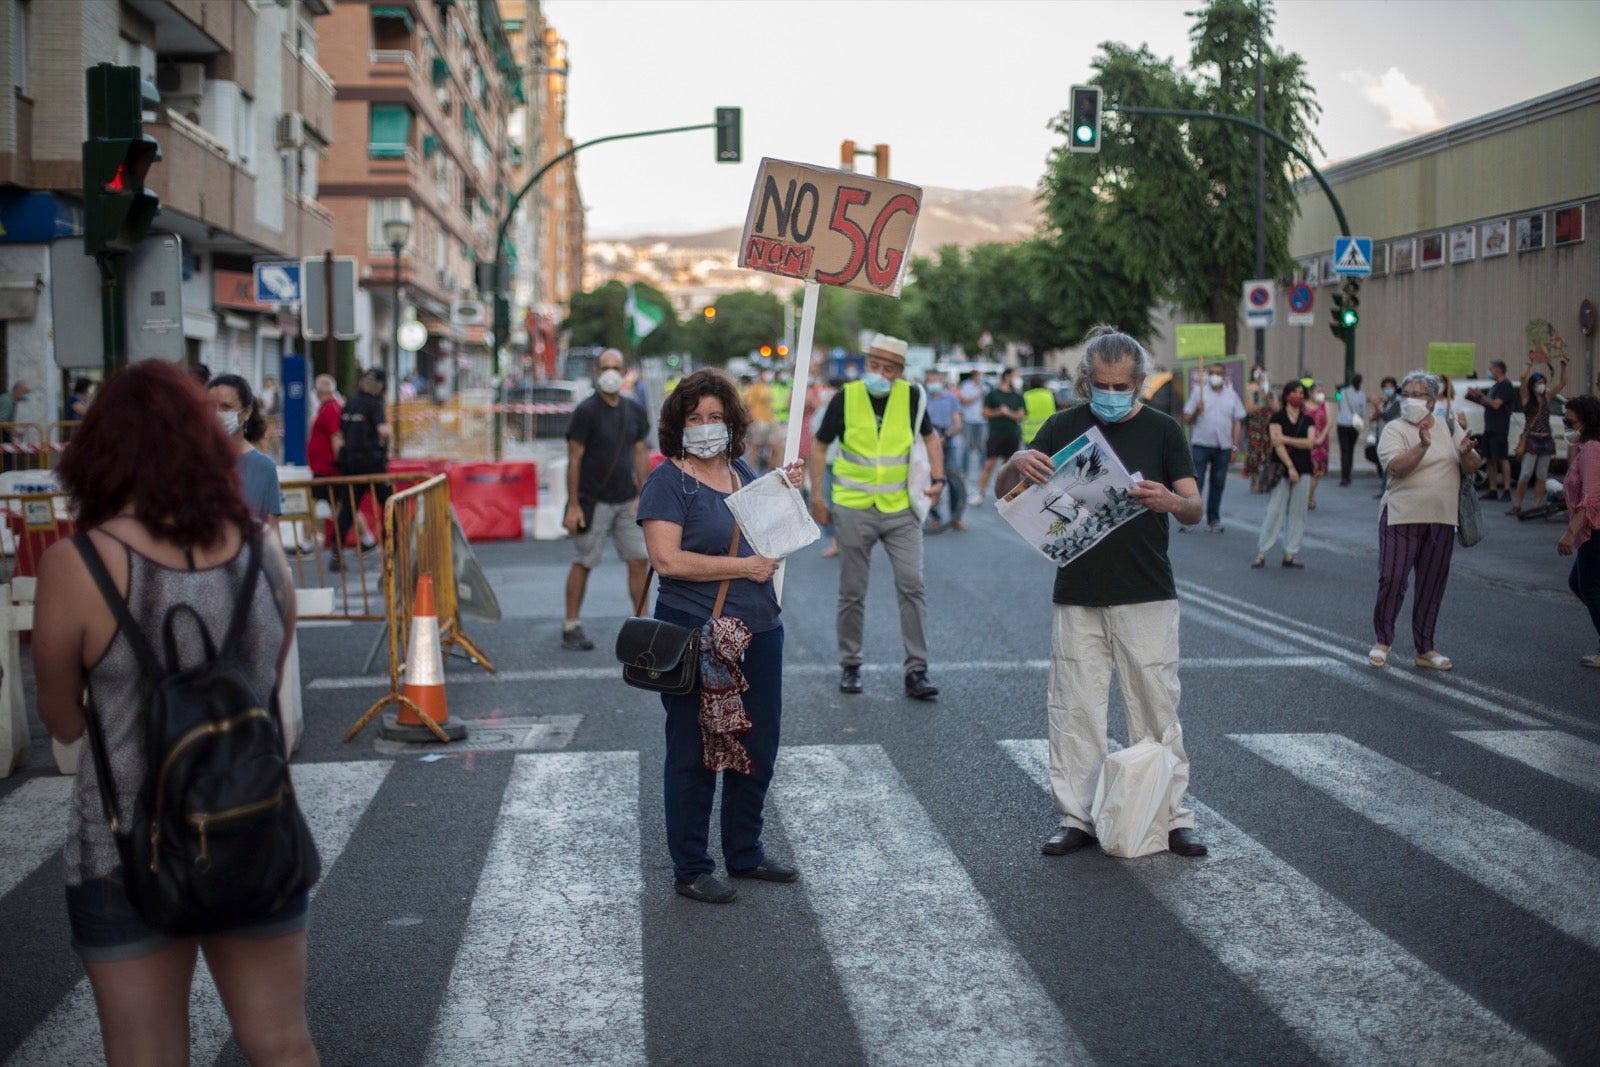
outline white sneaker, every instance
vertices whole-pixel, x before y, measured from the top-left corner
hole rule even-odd
[[[317,549],[317,544],[315,540],[311,539],[300,539],[297,546],[300,555],[304,556],[309,555],[314,555]]]
[[[1582,657],[1579,662],[1581,666],[1595,668],[1600,668],[1600,651]]]
[[[970,508],[978,508],[983,506],[983,499],[981,495],[968,500],[966,506]]]

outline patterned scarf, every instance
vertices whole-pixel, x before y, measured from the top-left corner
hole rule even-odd
[[[741,620],[725,616],[709,619],[702,629],[700,647],[700,700],[699,723],[701,728],[705,767],[710,771],[734,770],[748,775],[754,771],[748,751],[738,739],[751,731],[752,723],[745,711],[740,694],[749,687],[739,664],[753,636]]]

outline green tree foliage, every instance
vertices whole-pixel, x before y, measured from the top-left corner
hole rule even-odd
[[[1100,155],[1070,155],[1062,145],[1051,157],[1044,190],[1047,216],[1069,259],[1060,263],[1063,285],[1069,279],[1133,286],[1131,295],[1165,297],[1190,314],[1227,324],[1229,351],[1238,351],[1237,310],[1242,283],[1254,275],[1255,133],[1228,123],[1116,112],[1118,105],[1204,110],[1254,119],[1255,4],[1248,0],[1212,0],[1193,16],[1188,68],[1139,48],[1107,42],[1093,65],[1104,96],[1103,147]],[[1310,127],[1319,111],[1300,56],[1272,47],[1272,4],[1262,3],[1264,122],[1308,153],[1316,146]],[[1286,243],[1297,210],[1290,153],[1270,139],[1266,141],[1267,273],[1286,276],[1292,264]],[[1065,138],[1068,115],[1062,114],[1051,126]],[[1105,302],[1109,319],[1125,313]],[[1086,251],[1111,257],[1093,264]],[[1085,225],[1096,232],[1084,245]]]
[[[684,331],[667,297],[648,283],[635,283],[638,298],[666,310],[667,318],[642,341],[636,353],[630,344],[625,317],[627,285],[613,279],[595,290],[574,294],[569,304],[569,313],[561,328],[569,333],[572,347],[597,346],[616,348],[630,355],[649,356],[663,355],[683,350]]]
[[[702,315],[687,324],[682,334],[680,347],[693,353],[697,365],[725,366],[730,358],[747,356],[765,345],[773,345],[783,338],[784,319],[781,300],[770,293],[742,290],[723,294],[715,300],[716,317],[708,320]]]

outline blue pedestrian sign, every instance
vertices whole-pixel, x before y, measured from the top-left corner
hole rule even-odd
[[[1365,277],[1371,275],[1372,251],[1372,239],[1368,237],[1342,237],[1335,237],[1334,250],[1334,270],[1336,275],[1345,276]]]
[[[277,304],[299,304],[301,300],[301,263],[291,261],[259,263],[254,266],[254,278],[255,298],[258,303],[270,305]]]

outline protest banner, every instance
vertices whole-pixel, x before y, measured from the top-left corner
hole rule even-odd
[[[1472,342],[1455,343],[1429,342],[1427,350],[1427,359],[1426,368],[1429,373],[1449,375],[1453,377],[1472,377],[1474,373],[1476,344]]]

